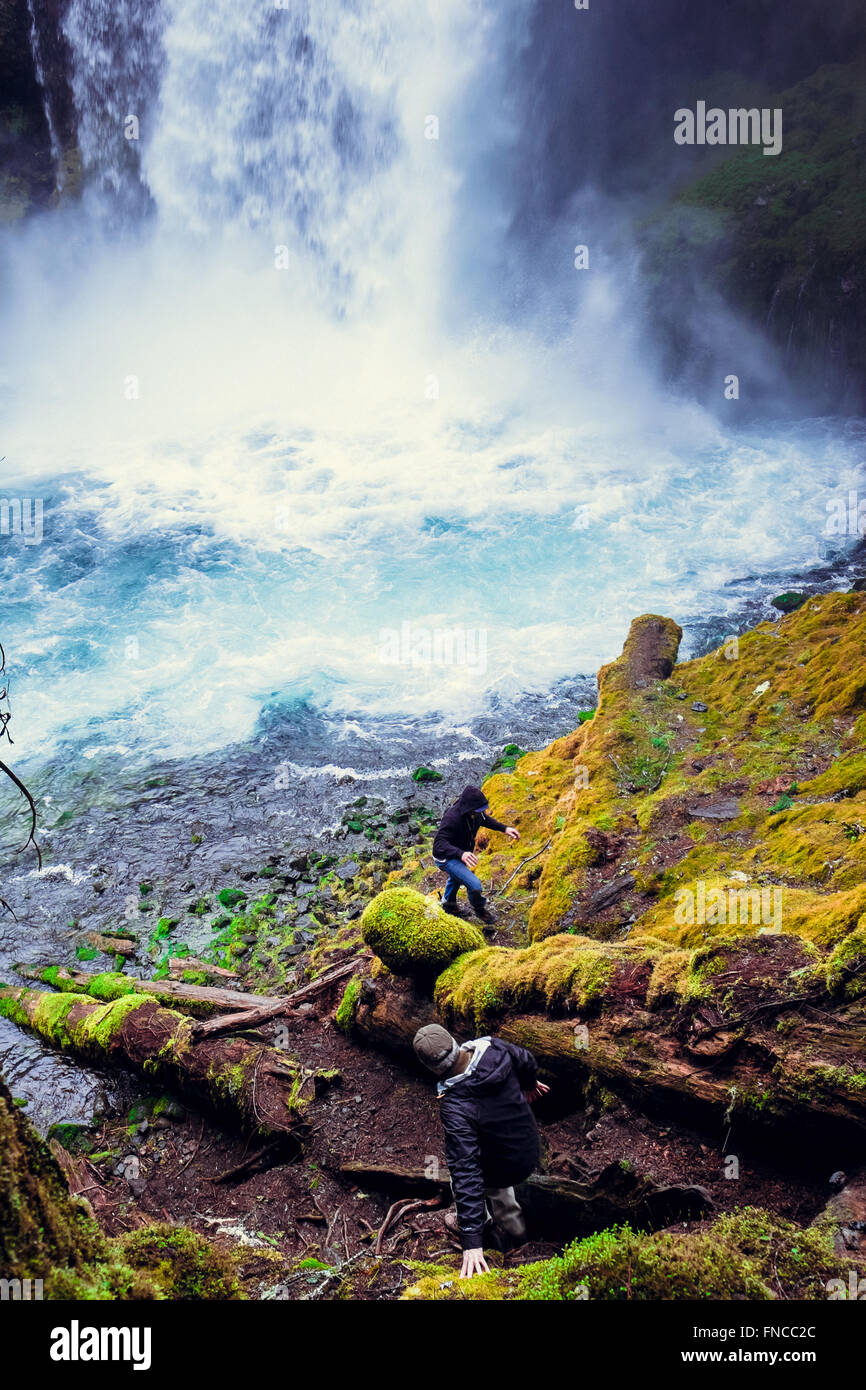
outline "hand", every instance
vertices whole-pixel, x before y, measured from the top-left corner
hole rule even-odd
[[[464,1250],[460,1278],[471,1278],[474,1274],[490,1272],[482,1248]]]
[[[511,840],[517,842],[520,838],[520,832],[514,827],[508,826],[505,831],[506,836]]]
[[[537,1082],[533,1090],[524,1092],[525,1098],[529,1104],[549,1093],[549,1087],[543,1083]]]
[[[461,856],[462,860],[469,868],[474,870],[478,863],[478,857],[471,852],[467,851]]]

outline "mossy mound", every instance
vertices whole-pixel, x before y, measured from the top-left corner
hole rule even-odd
[[[186,1228],[161,1223],[135,1230],[121,1237],[118,1244],[129,1263],[137,1269],[148,1273],[166,1299],[187,1301],[216,1300],[236,1300],[244,1298],[233,1259],[204,1237]]]
[[[421,978],[433,978],[463,952],[479,950],[485,946],[484,936],[479,929],[443,912],[435,899],[426,897],[411,888],[387,888],[369,903],[361,918],[361,930],[364,941],[390,970],[397,974]]]
[[[830,1279],[846,1280],[855,1259],[836,1256],[830,1230],[802,1228],[756,1207],[719,1217],[707,1230],[689,1233],[637,1233],[627,1226],[602,1231],[572,1244],[559,1257],[462,1281],[448,1267],[420,1267],[418,1280],[408,1288],[403,1298],[430,1300],[646,1301],[671,1300],[711,1301],[797,1299],[827,1299]]]

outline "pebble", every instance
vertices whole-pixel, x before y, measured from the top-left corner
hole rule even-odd
[[[693,701],[690,707],[693,712],[708,712],[708,706],[704,703],[700,701]]]

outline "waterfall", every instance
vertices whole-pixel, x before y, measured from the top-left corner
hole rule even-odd
[[[161,41],[165,19],[161,0],[143,5],[136,0],[71,0],[62,26],[73,56],[71,79],[73,98],[78,118],[78,142],[84,170],[90,181],[90,195],[115,222],[141,218],[151,203],[141,172],[140,150],[147,137],[163,64]]]
[[[43,107],[48,131],[52,163],[55,173],[55,185],[57,190],[62,190],[64,181],[64,173],[61,147],[54,116],[49,88],[45,73],[41,43],[34,4],[34,0],[27,0],[28,12],[30,20],[30,37],[34,71],[42,96]]]
[[[306,277],[326,283],[340,313],[358,296],[362,303],[388,280],[407,239],[428,245],[448,206],[434,186],[436,149],[424,127],[430,112],[445,114],[467,73],[484,59],[483,0],[425,0],[408,8],[403,0],[298,0],[241,5],[235,0],[160,0],[143,8],[138,0],[72,0],[64,27],[73,55],[72,81],[84,166],[105,215],[130,227],[152,212],[161,236],[212,245],[218,240],[259,248],[283,246]],[[451,127],[445,165],[456,156],[456,131]]]

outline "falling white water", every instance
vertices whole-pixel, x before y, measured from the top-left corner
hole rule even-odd
[[[862,431],[834,421],[733,429],[664,390],[641,309],[639,263],[599,194],[588,186],[521,262],[511,227],[533,190],[531,169],[509,209],[489,172],[542,95],[514,90],[509,57],[528,41],[529,0],[345,0],[239,5],[236,0],[72,0],[65,23],[88,189],[82,204],[45,214],[5,237],[7,353],[0,380],[8,490],[45,499],[45,542],[26,548],[0,536],[5,645],[13,663],[20,754],[34,754],[69,738],[82,747],[185,753],[251,734],[262,709],[302,702],[345,715],[440,712],[452,722],[610,658],[635,611],[667,611],[679,620],[731,608],[730,580],[821,560],[834,548],[824,533],[827,498],[862,479]],[[486,632],[487,668],[383,664],[382,632],[407,622],[431,631],[457,626]],[[477,309],[497,276],[541,283],[549,320],[504,314],[505,291]],[[593,243],[593,273],[582,277],[571,267],[575,242]],[[742,338],[743,359],[761,369],[761,344]]]

